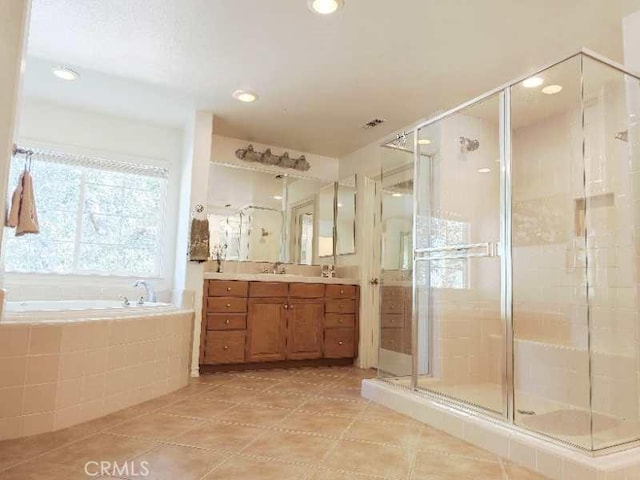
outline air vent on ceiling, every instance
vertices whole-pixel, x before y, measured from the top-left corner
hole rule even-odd
[[[375,118],[374,119],[366,123],[361,127],[364,129],[370,129],[375,127],[385,122],[385,119]]]

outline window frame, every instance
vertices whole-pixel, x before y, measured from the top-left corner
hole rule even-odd
[[[128,278],[164,279],[167,272],[165,257],[167,251],[168,213],[168,206],[170,186],[172,172],[170,161],[148,158],[135,155],[126,155],[79,148],[69,148],[54,144],[44,144],[40,142],[23,140],[23,144],[34,150],[51,154],[66,156],[84,157],[105,162],[115,162],[134,166],[158,168],[165,170],[165,174],[156,178],[161,178],[159,209],[157,220],[157,244],[153,247],[155,251],[154,272],[136,272],[121,270],[111,270],[79,269],[80,251],[82,244],[93,244],[93,242],[83,242],[82,239],[87,185],[92,183],[87,181],[87,174],[90,169],[101,171],[135,175],[135,173],[113,169],[101,168],[96,166],[76,164],[70,161],[51,162],[35,159],[33,160],[51,164],[57,163],[78,168],[80,174],[79,191],[76,210],[75,227],[73,238],[73,253],[72,266],[69,271],[21,270],[8,270],[6,262],[7,251],[6,244],[6,238],[12,236],[13,230],[5,226],[3,233],[3,243],[2,254],[3,272],[10,275],[31,277],[35,276],[69,278],[73,277]],[[16,159],[12,157],[7,172],[7,179],[12,166],[11,162],[22,161],[22,156]],[[15,185],[8,184],[8,196],[12,192]],[[40,207],[36,196],[36,208]],[[38,178],[33,178],[36,183]]]

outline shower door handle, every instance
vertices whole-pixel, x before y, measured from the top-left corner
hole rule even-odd
[[[500,255],[500,242],[485,242],[481,243],[454,245],[442,247],[420,248],[414,250],[414,256],[416,261],[440,260],[453,259],[475,258],[490,257],[495,257]]]

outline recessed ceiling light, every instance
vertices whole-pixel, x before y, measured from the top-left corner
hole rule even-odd
[[[309,8],[315,13],[322,15],[328,15],[334,13],[338,10],[344,6],[344,0],[308,0],[307,3]]]
[[[242,102],[249,103],[256,101],[258,98],[258,94],[252,91],[239,89],[233,92],[232,97]]]
[[[551,95],[559,93],[564,88],[560,85],[555,84],[553,85],[549,85],[543,88],[542,91],[544,94]]]
[[[491,171],[491,169],[489,168],[482,168],[477,170],[478,173],[490,173]]]
[[[424,139],[420,139],[418,140],[418,144],[423,145],[428,145],[432,143],[430,139],[426,139],[426,138]]]
[[[393,192],[392,197],[400,197],[403,195],[400,193],[396,193],[398,192],[394,193]]]
[[[279,195],[275,195],[272,197],[276,200],[282,200],[283,197]]]
[[[540,77],[536,76],[525,79],[522,83],[522,85],[526,88],[535,88],[541,86],[544,82],[544,80]]]
[[[78,79],[80,75],[75,71],[67,67],[63,66],[54,66],[51,70],[54,75],[59,78],[68,81],[72,81]]]

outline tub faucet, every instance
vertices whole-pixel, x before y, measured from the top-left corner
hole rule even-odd
[[[154,288],[147,282],[144,280],[138,280],[133,283],[133,287],[143,287],[145,288],[146,298],[148,302],[155,303],[156,301],[156,296]]]

